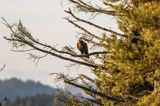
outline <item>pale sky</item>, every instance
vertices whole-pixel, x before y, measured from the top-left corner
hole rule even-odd
[[[67,15],[64,11],[65,8],[61,6],[61,0],[0,0],[0,17],[4,17],[9,23],[16,23],[20,19],[24,25],[25,26],[27,27],[34,37],[39,38],[41,41],[46,42],[54,46],[54,45],[58,44],[58,47],[62,47],[66,45],[71,45],[74,47],[76,46],[76,42],[77,38],[76,37],[77,33],[75,32],[78,30],[65,20],[61,18],[67,16]],[[0,23],[0,51],[1,49],[0,58],[0,66],[3,66],[3,64],[6,64],[5,70],[0,72],[0,79],[10,78],[15,77],[20,78],[24,80],[31,79],[42,82],[44,84],[54,87],[60,83],[55,83],[54,78],[53,76],[49,76],[48,74],[55,72],[60,72],[67,73],[73,76],[80,72],[90,75],[90,73],[89,68],[85,68],[85,67],[79,69],[79,71],[78,72],[78,67],[74,67],[70,68],[66,67],[70,63],[53,57],[47,57],[41,60],[40,61],[37,67],[36,67],[34,62],[33,61],[28,59],[28,55],[25,53],[17,53],[10,51],[11,47],[11,44],[7,42],[7,41],[3,39],[3,36],[9,36],[10,32],[9,31],[4,25]],[[105,18],[98,18],[97,17],[96,22],[109,28],[110,27],[115,30],[117,27],[113,19],[112,21],[108,16],[105,16]],[[1,18],[0,22],[3,22]],[[97,32],[100,33],[102,32]]]

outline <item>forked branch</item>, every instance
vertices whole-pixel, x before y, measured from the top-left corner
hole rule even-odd
[[[120,99],[117,97],[110,96],[101,92],[99,92],[93,89],[88,88],[74,82],[68,80],[64,80],[64,82],[70,85],[72,85],[76,87],[80,88],[84,90],[92,93],[96,95],[98,95],[112,101],[124,102],[124,100]]]
[[[124,102],[124,100],[119,97],[111,96],[106,94],[102,92],[100,92],[94,89],[86,87],[76,82],[77,80],[78,79],[74,80],[70,78],[69,78],[63,74],[61,73],[54,73],[52,74],[56,74],[57,80],[62,80],[66,83],[73,86],[80,88],[83,90],[84,90],[93,94],[93,95],[97,95],[112,101]],[[78,78],[80,78],[79,76]]]
[[[104,8],[99,8],[92,5],[81,0],[67,0],[69,1],[75,5],[76,7],[82,11],[87,12],[85,11],[95,13],[101,13],[114,16],[117,15],[115,11],[113,10],[107,10]]]
[[[121,34],[117,32],[103,27],[88,21],[82,19],[76,16],[72,13],[71,9],[67,10],[69,11],[65,10],[65,12],[69,14],[75,19],[78,21],[83,22],[89,25],[97,28],[104,31],[109,32],[116,35],[123,37],[127,36],[122,34]],[[70,23],[71,23],[71,22],[70,21]],[[81,27],[81,29],[82,29],[82,28]]]
[[[19,48],[24,48],[24,46],[27,46],[31,48],[30,50],[36,50],[48,55],[49,55],[59,58],[63,60],[65,60],[76,63],[87,66],[93,68],[98,68],[98,65],[96,64],[94,64],[82,61],[76,59],[70,58],[67,56],[65,55],[67,54],[73,57],[85,57],[85,55],[79,55],[75,54],[65,51],[60,51],[53,47],[49,45],[42,43],[34,38],[33,37],[28,31],[26,31],[25,27],[23,27],[22,23],[20,23],[15,26],[11,26],[11,25],[7,23],[7,21],[3,18],[4,21],[6,25],[11,31],[12,33],[10,38],[6,37],[4,37],[5,39],[9,41],[14,45],[16,45],[16,49]],[[96,52],[90,53],[87,55],[94,55],[108,53],[105,51],[101,52]],[[106,69],[105,67],[102,68]],[[15,27],[14,29],[12,28]]]

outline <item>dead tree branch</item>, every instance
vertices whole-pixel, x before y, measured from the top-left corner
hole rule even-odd
[[[119,97],[110,96],[106,94],[103,94],[103,93],[91,88],[86,87],[80,84],[78,84],[76,83],[77,78],[79,79],[80,77],[77,77],[76,79],[76,80],[75,80],[68,78],[66,78],[68,77],[61,73],[57,74],[59,73],[52,73],[58,76],[55,76],[59,79],[57,80],[62,80],[67,84],[80,88],[86,91],[90,92],[95,95],[98,95],[105,98],[109,100],[115,101],[124,102],[124,100],[119,98]]]
[[[98,68],[98,66],[94,64],[90,64],[82,61],[77,60],[62,56],[62,55],[54,53],[54,52],[42,49],[36,46],[35,45],[23,40],[16,39],[12,39],[10,38],[4,37],[5,39],[12,42],[13,41],[15,41],[26,44],[27,45],[30,47],[32,47],[34,49],[43,53],[46,53],[52,56],[65,60],[76,63],[90,67],[94,68]]]
[[[70,85],[72,85],[76,87],[80,88],[87,91],[100,96],[105,98],[109,100],[115,101],[124,102],[124,100],[114,97],[110,96],[106,94],[104,94],[101,92],[99,92],[93,89],[87,88],[79,84],[77,84],[74,82],[72,82],[68,80],[64,79],[64,82]]]
[[[72,24],[83,31],[88,34],[88,35],[100,40],[101,38],[90,32],[84,28],[77,24],[71,20],[67,18],[65,18],[68,22]]]
[[[22,50],[16,50],[13,49],[9,51],[18,52],[25,52],[34,51],[34,49]]]
[[[107,6],[114,7],[116,6],[114,5],[113,5],[104,1],[103,4]]]
[[[72,13],[71,9],[67,10],[69,11],[65,10],[65,12],[71,15],[72,17],[78,21],[80,21],[92,26],[93,26],[104,31],[106,31],[119,36],[124,37],[126,36],[124,35],[119,33],[106,28],[100,26],[93,23],[79,18]]]
[[[98,68],[98,65],[91,63],[89,63],[82,61],[70,58],[66,56],[62,56],[65,54],[67,54],[73,57],[85,57],[85,55],[79,55],[73,54],[69,52],[64,51],[60,51],[49,45],[42,43],[39,41],[33,38],[33,37],[27,30],[26,32],[25,26],[24,28],[21,22],[15,26],[18,29],[13,29],[14,26],[12,26],[9,24],[7,22],[4,18],[2,18],[4,21],[6,25],[11,31],[12,33],[10,38],[4,37],[5,39],[9,41],[14,45],[16,45],[16,49],[22,47],[22,46],[26,46],[31,47],[31,50],[33,50],[33,49],[41,52],[47,54],[54,56],[61,59],[76,63],[90,67],[94,68]],[[89,53],[89,55],[94,55],[108,53],[105,51],[103,52],[97,52]],[[106,69],[105,67],[102,68]]]
[[[83,2],[85,1],[79,0],[67,0],[69,1],[75,5],[76,7],[82,11],[96,13],[101,13],[114,16],[116,15],[116,12],[112,10],[107,10],[103,8],[99,8],[95,7],[92,5],[88,3]]]

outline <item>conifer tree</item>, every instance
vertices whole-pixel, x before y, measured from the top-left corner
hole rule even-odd
[[[6,40],[9,40],[16,49],[23,49],[25,53],[35,49],[45,54],[41,57],[31,54],[33,58],[38,60],[48,55],[54,56],[64,60],[73,62],[79,64],[84,65],[91,68],[92,72],[95,76],[95,78],[91,78],[83,74],[82,74],[75,78],[71,78],[64,75],[60,73],[57,73],[58,79],[62,79],[66,83],[82,89],[87,94],[91,96],[91,98],[74,96],[70,94],[69,96],[63,95],[62,96],[61,100],[70,106],[81,106],[85,105],[88,106],[94,104],[105,106],[160,106],[160,1],[158,0],[100,0],[104,5],[93,4],[92,1],[88,2],[87,0],[66,0],[73,4],[73,9],[71,6],[68,10],[64,11],[69,14],[72,18],[66,18],[67,21],[75,26],[81,30],[81,34],[84,41],[100,49],[102,51],[97,51],[86,54],[92,58],[87,59],[85,55],[78,55],[75,50],[70,47],[64,47],[63,50],[58,50],[54,47],[41,42],[33,37],[20,22],[16,24],[12,25],[9,24],[3,19],[8,27],[12,33],[10,37],[5,37]],[[106,28],[90,21],[86,19],[76,16],[74,12],[82,12],[94,14],[100,16],[101,14],[113,16],[116,20],[121,33]],[[84,23],[95,28],[103,33],[101,36],[97,35],[85,28],[80,24],[78,22]],[[25,46],[30,47],[30,49],[24,50]],[[94,87],[89,84],[88,82],[94,83]]]

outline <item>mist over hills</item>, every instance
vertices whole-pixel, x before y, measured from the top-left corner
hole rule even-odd
[[[55,89],[48,86],[44,85],[39,82],[35,82],[31,80],[25,81],[25,82],[21,80],[16,78],[11,78],[13,79],[1,80],[0,81],[0,100],[1,100],[5,97],[6,97],[11,101],[17,100],[16,99],[17,97],[22,98],[26,97],[27,96],[33,96],[39,94],[46,94],[51,95],[55,93],[56,91]]]

